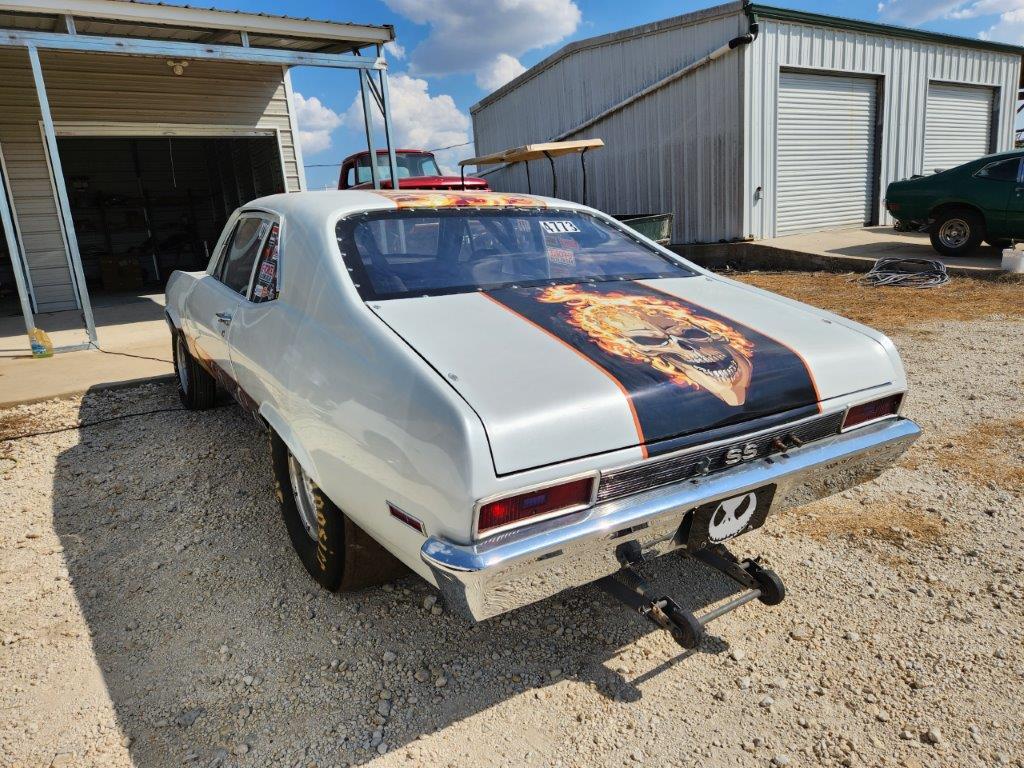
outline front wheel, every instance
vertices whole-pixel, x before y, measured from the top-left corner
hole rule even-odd
[[[320,489],[279,437],[272,433],[271,446],[276,493],[291,542],[305,568],[317,583],[329,591],[347,591],[384,583],[406,574],[406,569],[399,561],[347,517]]]
[[[952,209],[938,213],[930,230],[930,237],[933,248],[940,254],[952,257],[970,255],[978,246],[984,237],[984,223],[979,214],[967,209]]]

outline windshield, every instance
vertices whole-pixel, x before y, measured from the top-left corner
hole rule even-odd
[[[695,272],[601,220],[583,212],[552,209],[463,209],[445,210],[405,210],[368,213],[340,220],[336,230],[340,250],[364,300],[469,292],[504,287],[688,276]]]
[[[399,179],[412,177],[433,176],[441,175],[440,170],[433,155],[426,153],[398,153],[396,159]],[[358,159],[356,169],[357,179],[356,183],[372,182],[370,165],[368,156],[363,156]],[[377,164],[381,180],[390,180],[390,166],[388,160],[388,155],[377,155]]]

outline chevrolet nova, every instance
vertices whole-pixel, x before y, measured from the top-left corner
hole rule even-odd
[[[551,198],[490,193],[347,191],[277,195],[253,201],[231,216],[205,272],[172,274],[166,293],[180,397],[189,409],[212,406],[218,389],[227,390],[268,429],[280,504],[291,541],[312,577],[329,590],[352,589],[392,577],[401,563],[438,587],[449,606],[478,621],[545,598],[564,589],[621,575],[642,561],[674,551],[698,555],[771,605],[782,599],[781,582],[768,570],[730,556],[723,542],[764,524],[766,515],[847,489],[884,471],[920,433],[916,425],[899,414],[907,384],[900,358],[888,337],[855,322],[707,272],[590,207]],[[626,587],[607,590],[669,630],[699,625],[669,598],[651,597],[635,572]]]

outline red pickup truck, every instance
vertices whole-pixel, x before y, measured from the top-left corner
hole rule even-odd
[[[409,149],[397,149],[396,157],[400,189],[445,190],[489,190],[486,179],[475,177],[464,177],[443,175],[433,154],[427,150]],[[368,150],[350,156],[342,162],[338,185],[338,189],[359,189],[372,188],[372,181]],[[387,151],[382,149],[376,152],[382,189],[392,189]]]

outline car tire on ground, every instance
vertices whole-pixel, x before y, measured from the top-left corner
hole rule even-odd
[[[290,540],[305,568],[317,583],[329,591],[348,591],[381,584],[402,576],[408,572],[405,566],[354,523],[322,492],[276,433],[271,432],[271,449],[276,493]]]
[[[946,256],[966,256],[973,252],[984,238],[984,222],[981,216],[973,210],[962,208],[949,208],[941,211],[937,214],[930,230],[930,237],[933,248],[939,253]]]
[[[174,331],[172,342],[173,362],[179,396],[184,406],[191,410],[202,410],[212,407],[215,403],[217,391],[215,379],[201,367],[189,351],[184,335],[181,331]]]

